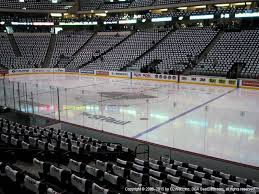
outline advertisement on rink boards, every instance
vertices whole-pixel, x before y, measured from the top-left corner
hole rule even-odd
[[[135,79],[144,79],[157,80],[172,81],[176,82],[178,80],[178,76],[176,75],[159,74],[155,74],[143,73],[133,72],[132,74],[132,78]]]
[[[96,75],[109,76],[109,71],[97,70],[95,72],[95,76]]]
[[[31,72],[30,69],[10,69],[9,72],[9,74],[13,74],[26,73],[30,73]]]
[[[242,86],[248,88],[250,87],[253,88],[258,88],[259,90],[259,80],[241,80],[241,88]]]
[[[181,74],[180,78],[180,82],[183,83],[193,83],[210,85],[231,86],[236,87],[237,85],[237,80],[233,79],[219,78],[215,77],[197,76],[182,76]]]
[[[79,73],[79,70],[77,69],[65,69],[65,72],[70,73]]]
[[[0,74],[8,74],[8,70],[1,70],[0,68]]]
[[[133,72],[132,74],[132,78],[136,78],[149,79],[154,79],[154,75],[156,74],[143,73]]]
[[[94,75],[95,75],[95,71],[93,70],[86,70],[80,69],[79,72],[81,74]]]
[[[57,72],[55,73],[61,72],[65,72],[65,69],[63,68],[33,68],[35,69],[31,69],[32,73],[46,73]]]
[[[162,80],[166,80],[171,81],[169,80],[176,81],[178,80],[178,76],[177,75],[173,75],[161,74],[155,74],[155,79]]]
[[[118,77],[131,78],[131,72],[124,72],[110,71],[109,74],[109,76],[114,77]]]
[[[63,68],[35,68],[31,69],[11,69],[9,70],[9,74],[19,74],[34,73],[58,73],[65,72],[65,69]]]

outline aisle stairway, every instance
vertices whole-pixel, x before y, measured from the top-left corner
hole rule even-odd
[[[51,34],[51,36],[48,48],[47,53],[44,60],[43,65],[44,68],[48,68],[52,57],[54,48],[56,43],[56,34]]]
[[[13,35],[14,34],[8,34],[8,37],[14,52],[16,57],[22,57],[22,55],[19,49],[15,39]]]

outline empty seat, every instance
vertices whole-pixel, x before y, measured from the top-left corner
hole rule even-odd
[[[76,189],[82,193],[86,193],[90,185],[90,181],[88,181],[88,180],[77,176],[73,174],[71,176],[71,183]]]

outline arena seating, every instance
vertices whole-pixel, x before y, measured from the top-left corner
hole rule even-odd
[[[154,13],[149,12],[142,15],[140,15],[141,19],[149,19],[163,17],[175,17],[179,18],[180,16],[184,17],[188,17],[192,15],[207,15],[211,14],[215,15],[226,14],[233,14],[243,12],[250,12],[251,10],[254,12],[258,12],[258,8],[248,9],[241,7],[239,8],[232,8],[220,9],[200,10],[191,10],[185,11],[187,10],[177,11],[170,11],[158,13]],[[106,18],[105,21],[108,22],[118,22],[119,20],[128,19],[132,19],[132,16],[128,15],[127,16],[123,15],[124,16],[117,14],[113,14],[113,15]],[[134,3],[133,1],[131,5],[133,5],[135,4],[135,0]]]
[[[80,9],[83,10],[92,10],[101,9],[105,10],[110,9],[108,10],[115,9],[121,9],[128,8],[130,4],[130,2],[120,2],[112,3],[114,2],[105,3],[104,0],[92,0],[84,1],[86,0],[81,0],[80,3]]]
[[[181,72],[188,66],[189,55],[193,59],[201,54],[201,53],[210,42],[214,38],[218,31],[211,28],[188,28],[186,29],[180,29],[174,32],[168,37],[152,51],[146,55],[136,63],[132,66],[140,68],[151,63],[155,60],[160,60],[158,67],[161,72],[168,72],[169,70],[173,70]]]
[[[68,1],[70,0],[62,1],[58,2],[60,3],[51,3],[50,1],[46,0],[27,0],[25,5],[26,9],[38,9],[55,10],[66,10],[72,7],[74,2],[75,1]]]
[[[17,64],[12,64],[17,68],[25,68],[40,67],[44,60],[46,55],[50,39],[50,34],[46,33],[33,33],[28,35],[27,33],[17,33],[19,34],[14,34],[15,39],[18,47],[21,53],[22,57],[18,57],[17,60]]]
[[[98,18],[94,16],[89,17],[87,16],[83,17],[85,18],[79,18],[81,19],[75,18],[63,19],[57,18],[41,17],[26,17],[16,16],[2,15],[4,16],[0,16],[0,20],[8,23],[11,22],[20,22],[24,23],[41,22],[52,22],[56,24],[58,24],[60,22],[65,22],[63,23],[72,22],[92,22],[97,20]],[[19,27],[19,31],[20,33],[20,29]],[[39,27],[38,30],[40,29]],[[28,32],[28,30],[26,31],[27,32]],[[29,30],[30,31],[31,33],[31,30]]]
[[[80,6],[81,10],[94,10],[98,9],[101,4],[103,4],[103,0],[90,0],[86,1],[84,0],[80,0]]]
[[[135,0],[135,2],[134,0],[130,6],[130,8],[140,7],[149,6],[153,4],[154,2],[154,0]]]
[[[94,10],[99,9],[104,10],[121,9],[132,8],[150,6],[168,5],[172,4],[183,3],[196,2],[199,0],[135,0],[130,3],[131,2],[124,2],[108,3],[104,3],[104,1],[102,0],[95,1],[91,0],[88,1],[80,0],[81,10]]]
[[[6,33],[1,33],[0,36],[1,43],[0,52],[1,57],[0,60],[1,65],[7,68],[10,68],[11,70],[13,64],[17,64],[16,63],[15,55],[9,40]]]
[[[134,0],[131,2],[127,2],[123,1],[119,2],[110,2],[108,3],[103,0],[99,0],[93,1],[95,0],[90,0],[84,1],[86,0],[80,0],[80,9],[85,11],[101,9],[102,10],[124,9],[136,8],[139,7],[139,8],[147,6],[164,6],[173,4],[186,3],[191,3],[201,1],[199,0]],[[236,9],[240,9],[239,8],[236,8]],[[240,8],[241,9],[243,9],[244,8]]]
[[[149,6],[157,6],[184,3],[190,3],[199,1],[201,0],[139,0],[127,1],[113,2],[109,2],[102,0],[80,0],[79,6],[80,4],[80,6],[79,10],[86,11],[101,9],[103,10],[122,9],[126,9]],[[18,0],[4,0],[0,2],[0,8],[16,9],[33,10],[68,10],[72,8],[76,5],[76,1],[74,0],[63,0],[57,3],[51,3],[51,1],[47,0],[27,0],[23,2],[22,2]]]
[[[259,69],[258,65],[259,61],[258,57],[259,53],[258,45],[259,43],[259,30],[244,30],[240,32],[225,32],[220,39],[208,54],[206,59],[197,65],[193,70],[193,74],[211,75],[220,76],[226,76],[228,72],[235,63],[239,63],[243,66],[241,74],[242,77],[251,78],[258,78],[259,74]]]
[[[124,2],[122,3],[105,3],[100,6],[100,9],[105,10],[120,9],[126,8],[131,4],[128,2]]]
[[[54,67],[56,66],[60,67],[64,67],[74,58],[72,58],[74,53],[81,47],[83,46],[88,39],[92,36],[93,32],[82,31],[80,32],[63,32],[58,34],[56,40],[55,49],[54,47],[53,55],[51,61],[50,67]],[[61,60],[61,64],[60,62]]]
[[[80,51],[80,52],[70,63],[67,67],[68,68],[76,69],[77,68],[90,61],[95,57],[97,57],[109,49],[110,49],[127,37],[127,35],[114,35],[114,33],[111,35],[101,35],[103,34],[97,35]]]
[[[0,8],[20,9],[24,9],[43,10],[65,10],[69,9],[73,6],[75,2],[72,0],[67,0],[56,3],[51,3],[50,1],[46,0],[27,0],[23,2],[22,2],[18,0],[4,0],[0,2]]]
[[[259,182],[249,179],[239,177],[210,169],[193,164],[170,159],[162,156],[159,160],[149,158],[149,162],[135,157],[131,150],[118,144],[106,143],[93,138],[75,134],[61,130],[50,128],[31,127],[27,126],[0,118],[0,149],[1,158],[0,161],[0,175],[1,187],[5,192],[8,188],[10,192],[17,193],[48,193],[102,193],[133,193],[131,192],[125,192],[125,187],[132,188],[148,187],[183,188],[201,187],[215,189],[231,187],[238,188],[254,188],[254,191],[246,192],[253,194],[259,191]],[[163,194],[172,192],[152,191],[148,193],[158,193]],[[138,193],[142,194],[146,193],[139,190]]]
[[[115,32],[105,34],[105,32],[82,31],[78,32],[62,32],[56,35],[56,40],[53,53],[50,56],[51,59],[49,67],[65,67],[73,69],[80,68],[88,69],[119,70],[128,67],[136,69],[156,63],[161,73],[173,71],[182,73],[190,64],[190,60],[195,61],[205,50],[219,31],[209,27],[197,28],[199,27],[181,28],[171,33],[166,37],[170,30],[162,31],[141,31],[133,32],[129,36],[123,33],[118,36]],[[203,75],[226,76],[231,68],[238,64],[240,67],[240,73],[239,77],[248,78],[258,78],[259,74],[258,59],[258,34],[259,30],[244,30],[240,31],[222,31],[206,54],[201,59],[196,66],[192,66],[191,74]],[[42,67],[49,45],[51,35],[48,33],[14,33],[14,43],[8,34],[0,33],[2,45],[0,49],[1,57],[0,62],[1,66],[9,69],[16,68],[25,68]],[[21,53],[17,55],[17,50]],[[14,45],[17,44],[17,49]],[[164,36],[165,38],[161,41]]]
[[[177,17],[177,18],[181,16],[184,17],[189,17],[191,15],[204,15],[215,14],[213,15],[224,13],[229,13],[231,12],[227,9],[223,10],[218,10],[212,9],[208,11],[193,10],[191,11],[170,12],[154,13],[148,13],[144,15],[143,14],[143,19],[149,19],[163,17]]]
[[[0,8],[6,8],[17,9],[21,9],[21,5],[20,2],[19,4],[17,0],[3,0],[5,1],[0,1]]]
[[[127,40],[123,42],[117,47],[103,56],[103,59],[99,59],[90,64],[85,67],[87,69],[94,69],[115,70],[119,70],[125,66],[126,66],[132,62],[138,57],[141,55],[153,46],[169,32],[167,31],[163,32],[149,31],[139,31],[130,36]]]
[[[181,1],[179,0],[156,0],[154,4],[155,5],[166,5],[178,3]]]
[[[156,0],[154,4],[155,5],[167,5],[174,4],[185,3],[196,2],[201,0]]]

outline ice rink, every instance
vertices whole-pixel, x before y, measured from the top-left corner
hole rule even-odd
[[[58,119],[58,92],[60,104],[60,120],[97,129],[166,146],[223,159],[259,167],[259,91],[253,90],[208,86],[193,85],[125,79],[84,76],[70,75],[19,75],[5,78],[6,101],[7,105],[16,109]],[[3,89],[3,83],[1,79],[1,104],[4,104]]]

